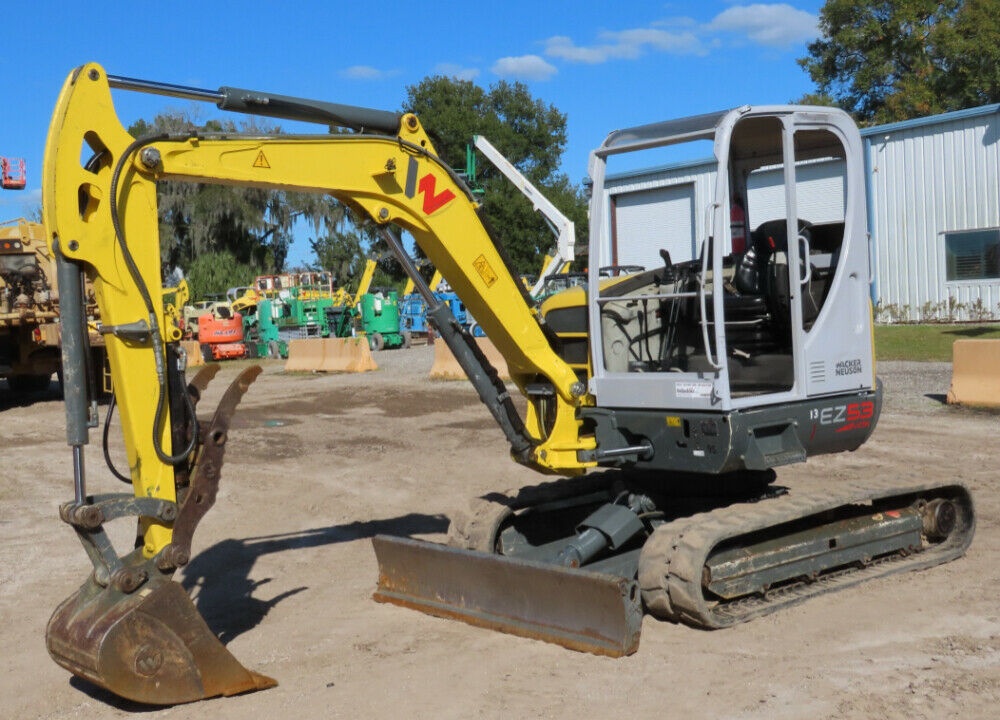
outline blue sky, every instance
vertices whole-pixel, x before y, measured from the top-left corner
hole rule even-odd
[[[383,2],[278,1],[128,3],[93,0],[86,3],[4,0],[2,17],[6,44],[0,60],[3,111],[0,120],[0,155],[27,159],[27,189],[0,192],[0,221],[30,213],[39,204],[42,157],[51,110],[66,75],[77,65],[96,60],[111,74],[210,89],[226,85],[390,110],[401,108],[407,87],[432,74],[470,79],[485,88],[502,79],[525,81],[533,95],[568,115],[568,141],[562,168],[575,183],[585,179],[588,153],[613,129],[752,103],[784,103],[815,89],[796,62],[817,34],[818,1],[794,0],[785,3],[558,0],[506,0],[502,3],[452,2]],[[191,110],[193,104],[164,97],[115,92],[116,107],[124,124],[168,110]],[[291,263],[311,259],[306,238],[293,242]],[[222,113],[206,103],[197,112],[206,119]]]

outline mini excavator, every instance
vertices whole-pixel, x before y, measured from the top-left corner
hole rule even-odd
[[[429,315],[509,442],[512,460],[560,480],[478,498],[453,516],[447,545],[381,536],[374,539],[380,574],[374,599],[591,652],[619,656],[636,651],[642,614],[717,629],[868,579],[931,566],[963,555],[976,524],[970,494],[960,483],[893,485],[868,477],[804,493],[777,486],[775,469],[820,454],[856,450],[871,436],[880,413],[882,390],[875,373],[861,141],[854,123],[838,109],[794,106],[752,106],[613,132],[591,155],[590,262],[633,262],[647,269],[610,279],[591,272],[587,286],[553,296],[537,309],[479,214],[479,204],[460,177],[440,159],[416,116],[225,87],[213,91],[109,75],[95,63],[74,69],[63,87],[51,123],[44,162],[43,203],[47,240],[58,260],[67,433],[73,456],[75,498],[60,507],[60,517],[76,531],[94,567],[84,584],[55,610],[47,628],[47,648],[58,665],[118,695],[144,703],[173,704],[271,687],[275,681],[243,667],[214,636],[172,574],[191,559],[193,533],[216,497],[230,419],[260,369],[249,367],[231,384],[210,419],[198,420],[195,408],[215,368],[209,364],[189,380],[179,331],[163,317],[156,184],[162,180],[325,192],[374,222],[426,301]],[[608,209],[607,161],[615,156],[692,142],[708,143],[712,172],[700,175],[687,229],[668,221],[633,246]],[[348,133],[260,137],[184,133],[132,138],[115,115],[112,90],[145,92],[214,103],[223,110],[338,126]],[[88,495],[83,452],[97,412],[87,392],[87,339],[81,299],[84,277],[94,284],[128,462],[129,494]],[[525,399],[524,417],[476,344],[432,293],[399,242],[399,228],[411,234],[507,360],[512,383]],[[819,167],[840,172],[844,194],[838,214],[813,213],[799,178]],[[119,555],[104,526],[120,517],[139,523],[136,547]]]

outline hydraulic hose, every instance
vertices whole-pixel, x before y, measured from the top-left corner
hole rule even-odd
[[[153,346],[158,385],[158,396],[152,437],[154,449],[161,462],[170,465],[177,465],[184,461],[195,449],[198,437],[196,416],[193,402],[188,393],[184,392],[186,411],[194,429],[189,442],[182,452],[169,456],[163,449],[161,441],[164,419],[164,408],[166,404],[168,392],[165,367],[165,349],[157,317],[157,312],[146,284],[127,245],[121,225],[118,207],[118,185],[121,174],[129,158],[142,147],[151,143],[170,139],[170,135],[162,134],[135,139],[125,150],[118,159],[112,175],[110,190],[111,202],[111,217],[115,235],[127,268],[141,296],[149,317],[150,335]]]

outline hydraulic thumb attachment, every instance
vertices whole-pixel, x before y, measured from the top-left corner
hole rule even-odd
[[[199,441],[193,463],[176,466],[177,502],[128,494],[87,495],[82,480],[82,447],[74,445],[77,468],[77,499],[60,507],[60,517],[74,528],[95,568],[86,582],[54,611],[46,631],[47,650],[56,662],[74,674],[127,699],[150,704],[174,704],[268,688],[277,684],[274,680],[244,668],[221,643],[202,618],[184,588],[170,578],[175,570],[189,561],[192,532],[215,500],[230,419],[243,395],[262,370],[257,365],[244,370],[227,389],[210,421],[200,423]],[[128,517],[139,518],[140,525],[157,522],[172,529],[172,541],[153,557],[146,557],[142,546],[119,558],[104,527],[108,521]],[[219,366],[205,366],[184,390],[196,401]]]

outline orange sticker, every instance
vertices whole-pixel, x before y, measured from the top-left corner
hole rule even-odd
[[[473,265],[487,287],[491,287],[496,281],[499,278],[483,254],[481,255],[474,260]]]

